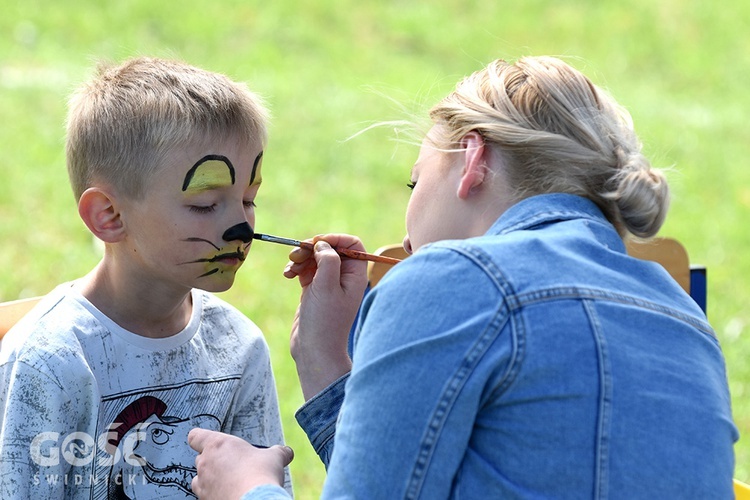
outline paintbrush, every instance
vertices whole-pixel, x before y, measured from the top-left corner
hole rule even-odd
[[[339,254],[353,259],[377,262],[393,265],[402,261],[399,259],[377,255],[341,247],[334,247],[334,250]],[[275,236],[259,233],[254,233],[253,238],[263,241],[292,246],[300,247],[309,250],[313,250],[313,244],[309,242]]]

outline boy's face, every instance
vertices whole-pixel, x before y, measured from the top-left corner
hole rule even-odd
[[[126,225],[128,258],[135,272],[150,283],[189,288],[195,287],[214,292],[226,291],[233,283],[235,274],[246,258],[252,239],[255,222],[255,199],[262,181],[261,170],[263,152],[260,144],[241,144],[234,139],[179,149],[150,180],[146,196],[141,200],[126,201],[122,216]]]

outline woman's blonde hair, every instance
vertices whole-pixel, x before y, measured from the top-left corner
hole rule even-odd
[[[430,116],[435,122],[443,125],[445,145],[455,144],[469,131],[478,131],[503,160],[508,181],[519,200],[537,194],[560,192],[584,196],[595,202],[623,236],[627,233],[646,238],[656,234],[664,221],[669,203],[669,190],[664,173],[653,168],[641,152],[641,145],[634,131],[630,115],[609,96],[582,74],[555,57],[525,57],[512,64],[499,59],[460,82],[454,91],[431,109]]]
[[[244,85],[233,81],[224,75],[203,70],[178,61],[143,57],[128,60],[116,67],[99,66],[96,77],[78,89],[70,99],[67,126],[66,154],[69,176],[76,199],[95,183],[108,183],[122,194],[139,200],[143,195],[152,173],[164,165],[168,156],[191,143],[235,137],[241,141],[266,143],[268,114],[260,98]]]

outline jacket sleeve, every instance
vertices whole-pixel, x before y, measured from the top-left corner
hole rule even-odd
[[[349,374],[343,376],[304,404],[297,412],[296,418],[300,426],[305,432],[312,446],[327,469],[333,452],[337,419],[344,400],[345,386]]]
[[[282,500],[291,499],[292,497],[289,493],[279,486],[271,485],[264,485],[253,489],[242,496],[240,500]]]

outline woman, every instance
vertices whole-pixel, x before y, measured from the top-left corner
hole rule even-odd
[[[363,248],[354,237],[330,235],[317,243],[314,254],[295,250],[285,276],[299,278],[304,290],[292,334],[292,352],[307,402],[297,417],[329,470],[323,497],[378,498],[718,498],[732,495],[733,443],[739,438],[732,420],[724,360],[717,340],[700,309],[659,265],[628,257],[622,238],[654,236],[664,221],[668,203],[667,181],[643,156],[628,114],[577,70],[551,57],[528,57],[511,64],[498,60],[459,83],[457,89],[431,110],[434,126],[427,134],[410,178],[413,191],[407,210],[405,248],[415,254],[393,268],[363,302],[352,363],[346,355],[346,336],[365,283],[363,263],[339,259],[328,244]],[[291,459],[288,449],[257,450],[223,435],[195,430],[190,443],[198,450],[196,492],[232,498],[259,484],[278,482],[283,464]],[[246,500],[265,493],[283,495],[281,488],[265,485],[247,494]],[[221,492],[237,476],[250,481]]]

